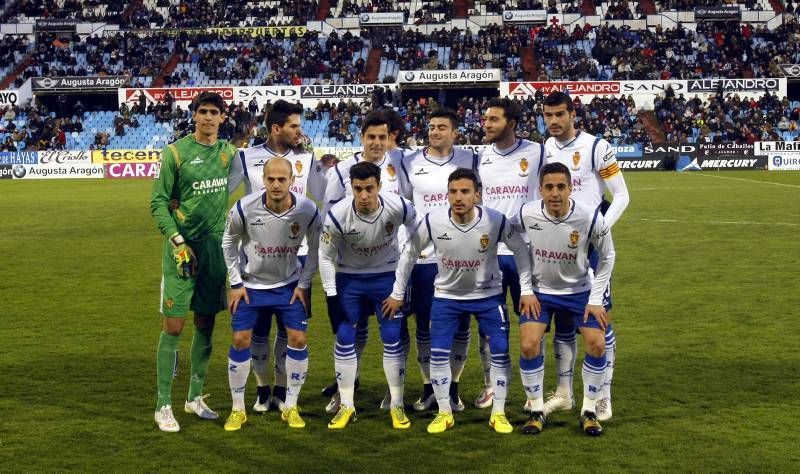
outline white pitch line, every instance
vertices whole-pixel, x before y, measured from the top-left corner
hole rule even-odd
[[[715,178],[742,181],[755,183],[768,184],[796,188],[800,188],[800,185],[789,184],[773,182],[769,181],[756,180],[740,178],[721,176],[712,175],[703,173],[691,172],[689,174]]]
[[[723,225],[746,225],[777,226],[800,226],[800,223],[772,222],[735,221],[694,221],[670,219],[655,219],[641,218],[640,221],[664,223],[681,223],[700,224]]]

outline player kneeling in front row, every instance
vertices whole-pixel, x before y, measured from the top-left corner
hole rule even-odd
[[[251,366],[250,346],[253,330],[260,312],[274,312],[285,325],[288,338],[286,365],[287,382],[286,395],[282,418],[292,428],[302,428],[306,425],[299,413],[297,400],[308,370],[308,352],[306,343],[307,309],[310,303],[309,287],[317,266],[317,249],[320,227],[320,219],[317,207],[309,198],[289,192],[293,179],[293,168],[289,161],[281,157],[275,157],[266,162],[263,169],[265,190],[247,195],[237,202],[230,211],[222,244],[230,280],[229,307],[232,317],[233,339],[229,355],[228,373],[233,403],[232,412],[225,424],[226,431],[239,430],[246,421],[244,393]],[[303,267],[297,255],[304,236],[309,244],[309,256]]]
[[[545,425],[543,393],[544,368],[540,345],[545,329],[554,313],[561,317],[571,318],[583,337],[586,348],[582,373],[584,385],[584,396],[580,419],[581,428],[589,436],[601,435],[602,428],[596,417],[596,406],[604,381],[604,371],[606,364],[604,331],[608,323],[606,311],[603,305],[603,293],[608,286],[614,263],[615,255],[610,229],[599,209],[593,209],[571,199],[572,181],[568,167],[560,163],[552,163],[544,166],[540,173],[540,193],[543,199],[523,204],[513,226],[520,232],[526,232],[531,242],[530,249],[533,271],[533,288],[541,309],[528,318],[520,317],[521,353],[520,368],[523,384],[527,397],[526,410],[530,412],[529,420],[522,429],[525,434],[538,434]],[[590,274],[588,255],[590,245],[599,253],[599,264],[593,280]]]
[[[523,238],[515,231],[502,213],[476,205],[481,198],[476,172],[461,167],[448,176],[448,199],[451,207],[428,213],[405,247],[398,265],[393,293],[384,304],[384,313],[391,315],[401,307],[409,275],[421,251],[431,242],[434,246],[438,268],[431,314],[431,339],[432,343],[430,369],[431,379],[439,408],[439,413],[427,429],[429,433],[440,433],[452,427],[454,422],[450,400],[451,369],[450,354],[453,339],[460,322],[474,314],[483,333],[489,336],[491,357],[490,380],[495,394],[489,426],[499,433],[511,433],[513,428],[504,414],[504,409],[511,369],[508,346],[509,322],[502,290],[502,279],[497,260],[497,249],[500,242],[504,242],[515,255],[521,287],[520,313],[530,315],[536,302],[532,291],[530,261]]]
[[[337,413],[327,426],[331,429],[343,429],[355,416],[354,389],[358,365],[356,353],[356,324],[374,311],[380,324],[380,334],[384,346],[383,365],[391,396],[390,413],[394,429],[408,429],[411,422],[404,413],[403,399],[405,366],[405,357],[401,341],[402,313],[393,314],[389,317],[382,317],[381,304],[391,293],[399,256],[398,231],[403,224],[410,233],[417,215],[411,203],[395,194],[379,194],[381,187],[381,168],[369,161],[361,161],[350,168],[349,175],[353,198],[343,200],[335,204],[327,214],[319,246],[319,264],[323,287],[332,304],[339,304],[343,320],[338,326],[334,353],[336,377],[341,402]]]

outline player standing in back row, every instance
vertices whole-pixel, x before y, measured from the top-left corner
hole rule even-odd
[[[415,151],[404,156],[401,161],[400,184],[401,195],[412,201],[419,213],[428,213],[448,206],[448,176],[458,168],[476,169],[476,155],[469,150],[454,147],[458,132],[458,118],[455,112],[449,109],[438,109],[431,113],[428,126],[428,141],[430,146]],[[429,244],[422,252],[410,276],[409,288],[411,312],[416,315],[416,340],[419,364],[423,379],[423,392],[413,406],[415,410],[428,410],[436,400],[430,380],[430,312],[434,294],[434,284],[437,272],[437,261],[433,244]],[[452,351],[453,375],[450,387],[450,399],[453,411],[464,411],[464,405],[459,397],[458,384],[465,365],[470,341],[469,319],[466,326],[455,334]]]
[[[292,166],[292,174],[293,181],[289,190],[296,195],[305,196],[308,192],[316,201],[322,201],[325,192],[327,168],[313,157],[313,152],[304,148],[301,123],[303,108],[301,104],[292,104],[284,100],[278,100],[271,107],[266,117],[265,124],[269,134],[267,141],[261,145],[240,150],[237,158],[232,164],[229,186],[231,193],[243,182],[246,194],[264,190],[263,173],[264,164],[272,157],[282,157],[288,160]],[[270,330],[272,315],[268,308],[262,308],[252,334],[251,353],[253,370],[257,383],[257,396],[253,409],[257,412],[266,412],[273,406],[281,411],[286,395],[286,374],[284,370],[287,354],[287,334],[281,319],[276,315],[276,335],[274,345],[274,360],[275,384],[272,391],[269,385],[269,368],[270,350],[268,338]],[[304,237],[297,256],[304,265],[308,251],[308,244]]]
[[[600,207],[609,229],[618,221],[629,202],[628,190],[613,149],[607,141],[582,131],[576,131],[574,126],[575,118],[574,106],[568,95],[561,92],[553,92],[544,99],[544,119],[551,137],[545,143],[546,163],[562,163],[572,171],[572,198],[594,209]],[[577,350],[576,329],[569,319],[555,318],[554,352],[558,368],[558,388],[545,404],[544,411],[545,415],[554,411],[571,409],[574,405],[572,390],[572,378]],[[611,387],[615,360],[616,344],[614,332],[610,323],[606,327],[605,339],[607,363],[601,397],[597,405],[597,416],[600,421],[611,420]],[[608,311],[611,307],[610,284],[605,294],[604,304]],[[597,266],[597,252],[590,252],[589,257],[594,270]],[[610,204],[603,199],[607,188],[614,198]]]
[[[218,94],[206,92],[199,95],[192,104],[192,118],[196,125],[194,133],[179,140],[163,149],[160,173],[154,182],[151,200],[151,212],[165,238],[163,248],[161,294],[161,312],[164,318],[157,351],[157,376],[158,398],[154,420],[162,431],[177,432],[180,428],[172,410],[171,394],[173,377],[176,371],[179,338],[184,326],[186,313],[194,311],[194,330],[191,349],[191,377],[188,397],[183,409],[188,413],[194,413],[202,419],[215,419],[219,416],[206,405],[202,392],[212,349],[212,335],[216,313],[225,308],[226,270],[221,245],[228,202],[228,179],[231,163],[236,154],[236,147],[218,138],[218,129],[225,119],[226,104]],[[179,206],[171,211],[170,200],[178,200]]]
[[[503,213],[509,219],[513,218],[523,204],[538,198],[538,174],[543,162],[543,145],[516,137],[516,129],[522,118],[522,113],[517,102],[507,98],[494,98],[487,103],[484,118],[485,141],[491,145],[480,154],[479,169],[482,186],[482,201],[485,206]],[[498,260],[502,274],[503,295],[510,291],[515,310],[519,316],[518,310],[520,295],[519,278],[513,254],[509,248],[501,242],[498,251]],[[480,334],[480,352],[484,375],[484,388],[474,402],[476,407],[485,408],[492,404],[493,394],[489,385],[489,359],[488,342],[483,334]],[[520,335],[521,345],[526,347],[527,327],[522,325]]]

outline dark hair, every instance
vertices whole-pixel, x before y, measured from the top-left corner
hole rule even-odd
[[[400,143],[404,142],[407,134],[406,124],[401,115],[393,109],[386,108],[379,111],[385,115],[388,122],[388,128],[390,133],[397,133],[396,143]]]
[[[265,125],[270,133],[273,125],[277,125],[280,127],[284,126],[290,116],[296,114],[302,116],[304,110],[302,104],[292,104],[282,99],[275,102],[268,111],[265,121]]]
[[[430,119],[437,118],[445,118],[449,119],[451,123],[454,130],[458,130],[458,117],[455,111],[449,108],[439,108],[430,113]]]
[[[387,125],[387,128],[389,128],[389,120],[383,112],[377,111],[372,111],[366,115],[361,127],[361,134],[363,135],[369,127],[374,126]]]
[[[221,113],[224,113],[227,108],[226,104],[222,97],[218,94],[214,92],[210,92],[206,91],[198,95],[192,102],[190,106],[190,111],[195,112],[199,106],[207,104],[213,105],[219,109]]]
[[[521,108],[517,102],[508,98],[492,98],[487,103],[485,107],[487,109],[494,107],[503,109],[505,119],[509,122],[514,121],[518,124],[521,122],[522,116]]]
[[[564,104],[569,112],[574,111],[574,105],[572,101],[569,96],[565,93],[560,91],[555,91],[546,96],[542,105],[552,107]]]
[[[362,180],[366,180],[373,176],[379,185],[380,184],[381,168],[373,163],[366,161],[361,161],[350,168],[349,175],[351,181],[355,179]]]
[[[567,181],[571,183],[571,174],[567,166],[561,163],[557,162],[553,162],[543,166],[540,171],[539,180],[540,186],[543,182],[544,176],[548,174],[563,174],[567,177]]]
[[[454,181],[462,179],[467,179],[472,181],[474,185],[475,190],[478,191],[480,190],[480,185],[478,177],[474,170],[467,168],[458,168],[450,174],[448,178],[448,184]]]

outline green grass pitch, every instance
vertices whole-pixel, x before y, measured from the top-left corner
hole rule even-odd
[[[155,400],[155,350],[160,324],[158,304],[160,238],[149,212],[149,181],[0,181],[2,320],[0,327],[0,470],[17,471],[223,471],[265,469],[272,471],[538,471],[545,469],[572,471],[789,471],[800,462],[797,446],[798,383],[800,375],[796,346],[800,303],[800,173],[749,172],[639,173],[626,173],[632,203],[613,232],[618,254],[614,280],[615,316],[619,350],[614,389],[614,417],[602,437],[592,440],[579,432],[575,413],[557,413],[541,436],[501,435],[488,431],[488,412],[471,408],[456,417],[455,429],[436,437],[424,431],[433,414],[409,412],[413,425],[409,431],[392,431],[388,414],[376,408],[384,392],[381,350],[374,323],[363,365],[361,390],[356,395],[360,418],[343,432],[329,432],[320,389],[332,379],[332,340],[318,281],[314,293],[314,317],[310,322],[310,372],[300,400],[308,428],[290,432],[274,411],[262,416],[251,413],[243,431],[228,434],[221,428],[231,406],[225,365],[230,338],[229,315],[218,315],[214,354],[206,387],[210,405],[223,416],[218,422],[199,421],[179,410],[187,389],[189,331],[182,336],[181,369],[173,394],[182,431],[178,434],[159,433],[152,420]],[[511,338],[514,377],[506,413],[516,425],[522,423],[524,395],[517,372],[518,345],[516,327]],[[475,340],[462,382],[462,397],[469,404],[479,390],[480,374]],[[413,351],[408,370],[406,403],[419,394],[420,379]],[[549,390],[555,383],[549,343],[546,379]],[[251,376],[246,403],[251,406],[255,381]],[[580,376],[575,377],[576,394],[582,391]]]

